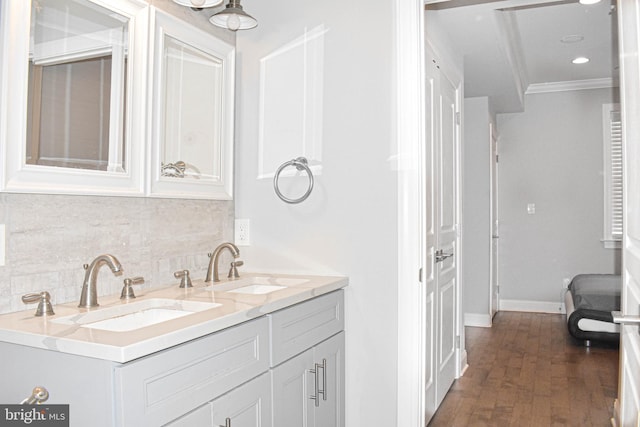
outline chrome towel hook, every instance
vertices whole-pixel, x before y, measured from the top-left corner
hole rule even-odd
[[[295,204],[299,203],[307,199],[311,193],[314,185],[314,177],[308,165],[308,160],[304,157],[300,157],[283,163],[277,170],[274,176],[274,189],[278,197],[286,203]],[[282,194],[279,188],[279,177],[281,172],[288,166],[295,166],[298,171],[306,171],[309,179],[309,186],[306,192],[300,197],[296,199],[288,198]]]

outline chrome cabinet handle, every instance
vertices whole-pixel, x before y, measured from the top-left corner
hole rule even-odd
[[[323,378],[322,389],[318,392],[322,394],[324,402],[325,401],[327,400],[327,386],[326,365],[326,359],[323,359],[322,365],[316,364],[316,370],[320,368],[323,370],[322,380]]]
[[[220,427],[232,427],[231,424],[231,420],[230,418],[226,418],[225,420],[225,424],[224,426],[220,425]]]
[[[314,365],[314,369],[309,370],[310,373],[314,374],[315,383],[314,386],[315,390],[315,394],[308,397],[313,400],[314,400],[315,406],[318,407],[320,406],[320,394],[325,402],[327,400],[326,385],[326,359],[323,359],[322,364],[316,363]],[[320,369],[322,369],[322,388],[320,388]]]
[[[640,316],[633,316],[623,315],[621,311],[612,311],[611,313],[613,318],[613,322],[616,323],[621,324],[640,325]]]
[[[435,262],[438,263],[443,261],[448,258],[453,256],[455,254],[451,253],[443,253],[445,252],[441,249],[435,252]]]
[[[319,407],[320,402],[319,401],[320,392],[319,387],[319,364],[315,363],[315,369],[312,369],[308,371],[314,375],[315,382],[314,386],[315,394],[308,397],[313,400],[314,400],[315,407]]]

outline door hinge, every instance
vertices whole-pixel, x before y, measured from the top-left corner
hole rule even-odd
[[[456,336],[455,345],[456,349],[460,349],[461,347],[461,336],[459,335]]]
[[[422,283],[423,281],[423,268],[420,268],[419,271],[419,282]]]
[[[455,121],[456,119],[456,124],[459,125],[461,124],[461,114],[460,112],[456,112],[456,116]]]
[[[499,163],[499,156],[497,153],[495,157],[496,163]]]

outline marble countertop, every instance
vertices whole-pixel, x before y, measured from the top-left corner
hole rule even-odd
[[[91,309],[78,308],[76,303],[54,305],[55,315],[46,317],[34,317],[35,308],[23,311],[0,315],[0,341],[123,363],[247,321],[312,298],[347,286],[348,278],[341,277],[244,273],[240,279],[220,281],[214,285],[195,279],[192,288],[182,289],[175,285],[163,288],[154,288],[136,292],[136,298],[127,301],[119,299],[119,295],[98,297],[99,307]],[[128,305],[157,298],[220,304],[215,307],[192,313],[185,316],[129,331],[114,331],[91,328],[82,326],[101,316],[100,310],[126,310]],[[252,285],[263,286],[276,285],[284,288],[265,294],[255,294],[237,293],[238,288]]]

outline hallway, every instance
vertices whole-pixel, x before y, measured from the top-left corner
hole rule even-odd
[[[590,349],[578,344],[568,334],[564,315],[511,312],[500,312],[495,316],[493,328],[466,328],[466,335],[469,366],[463,377],[456,381],[428,426],[537,426],[609,426],[614,400],[617,394],[618,370],[618,352],[616,347],[594,344]]]

